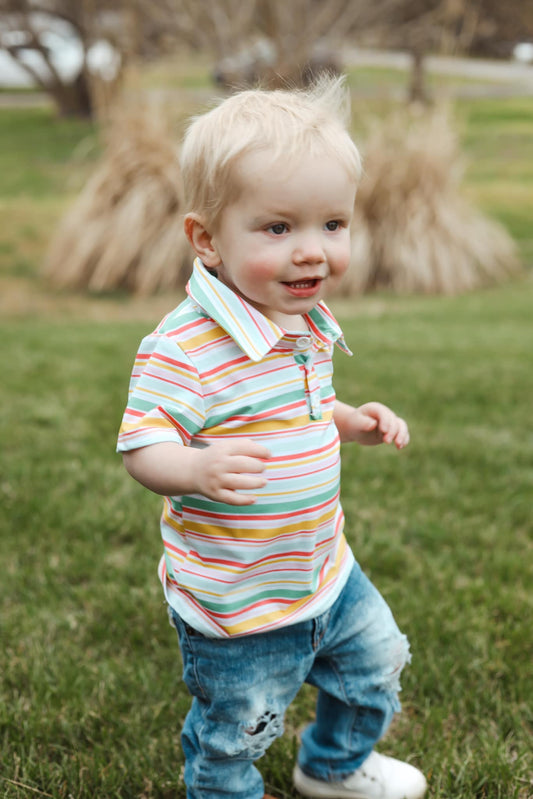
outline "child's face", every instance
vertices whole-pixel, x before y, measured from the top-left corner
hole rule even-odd
[[[279,161],[274,163],[269,152],[256,152],[245,155],[236,167],[238,181],[242,188],[237,200],[224,209],[212,239],[215,255],[211,266],[216,267],[219,279],[277,324],[287,328],[296,323],[293,317],[308,312],[342,276],[348,267],[350,255],[350,222],[352,217],[356,187],[355,183],[337,158],[324,153],[320,156],[304,154],[297,163],[288,167]]]

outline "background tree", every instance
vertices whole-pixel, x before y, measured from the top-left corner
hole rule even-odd
[[[387,26],[380,40],[380,44],[407,51],[411,54],[412,66],[409,94],[409,101],[427,103],[431,100],[427,85],[425,71],[425,57],[432,53],[453,55],[473,53],[492,56],[510,56],[514,45],[518,42],[533,38],[533,3],[513,0],[503,3],[498,0],[398,0],[387,7]]]
[[[413,65],[409,93],[410,100],[426,102],[429,98],[425,80],[424,56],[431,52],[495,51],[497,40],[508,55],[514,42],[533,36],[533,3],[510,0],[503,5],[497,0],[290,0],[159,0],[156,4],[149,0],[0,0],[0,44],[29,75],[35,84],[52,96],[61,114],[92,116],[100,100],[118,87],[124,66],[131,60],[153,57],[185,48],[204,51],[213,57],[213,77],[226,86],[258,82],[273,85],[305,83],[314,72],[325,67],[334,70],[342,68],[342,46],[370,39],[381,46],[399,48],[411,52]],[[79,45],[80,65],[75,75],[65,77],[58,68],[53,53],[46,44],[46,31],[61,24]],[[91,56],[103,42],[116,56],[116,72],[111,80],[92,69]],[[40,68],[26,57],[29,51],[40,58]]]
[[[397,0],[389,10],[385,32],[381,39],[381,44],[406,51],[411,55],[412,65],[408,94],[409,101],[426,104],[431,100],[426,80],[425,57],[431,53],[440,53],[455,54],[467,52],[478,29],[482,18],[481,0]]]
[[[29,76],[34,84],[52,97],[61,115],[92,117],[103,91],[109,92],[118,85],[123,67],[128,55],[130,38],[127,13],[114,0],[0,0],[0,45]],[[60,34],[78,54],[78,66],[66,73],[60,66],[60,52],[49,45],[49,39]],[[114,62],[108,59],[106,70],[100,72],[97,61],[106,46],[108,55]]]
[[[256,24],[258,32],[272,44],[272,57],[270,63],[266,63],[263,74],[258,76],[268,85],[306,84],[313,74],[322,69],[336,71],[342,68],[342,45],[358,30],[363,30],[380,25],[380,11],[373,2],[346,0],[330,0],[326,3],[319,0],[295,0],[291,4],[280,0],[263,0],[257,3]],[[380,0],[380,9],[383,14],[398,0]]]
[[[526,0],[506,0],[505,4],[498,0],[478,0],[479,14],[479,23],[473,36],[469,49],[470,53],[492,57],[509,57],[516,42],[533,41],[533,3]]]
[[[388,11],[394,8],[400,0],[293,0],[289,3],[284,0],[173,0],[163,0],[153,9],[149,3],[139,2],[137,14],[145,21],[151,18],[154,34],[159,36],[159,48],[188,46],[212,55],[214,67],[213,74],[220,83],[230,86],[260,81],[264,85],[302,84],[319,65],[334,69],[340,67],[342,62],[341,53],[343,44],[358,31],[384,28]],[[156,15],[159,21],[154,25]]]

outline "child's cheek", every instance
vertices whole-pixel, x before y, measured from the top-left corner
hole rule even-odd
[[[339,252],[338,256],[336,260],[336,268],[335,270],[339,276],[344,275],[348,268],[350,263],[351,256],[351,252],[349,240],[341,248]]]
[[[249,273],[250,279],[254,281],[263,283],[277,276],[278,270],[277,266],[270,259],[262,258],[263,259],[254,260],[250,266]]]

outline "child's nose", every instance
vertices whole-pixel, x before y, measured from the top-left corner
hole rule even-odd
[[[325,253],[319,236],[309,235],[300,240],[294,250],[293,257],[294,264],[300,265],[322,263],[325,259]]]

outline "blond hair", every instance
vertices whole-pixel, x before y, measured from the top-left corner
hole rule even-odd
[[[216,228],[222,209],[237,198],[240,190],[234,170],[237,161],[246,153],[268,149],[274,165],[282,159],[290,163],[306,152],[321,155],[325,152],[337,158],[357,183],[361,175],[361,158],[348,130],[350,115],[349,93],[344,78],[323,77],[306,90],[246,90],[231,96],[206,113],[191,120],[184,139],[181,154],[181,168],[184,190],[186,211],[201,214],[207,227]]]

